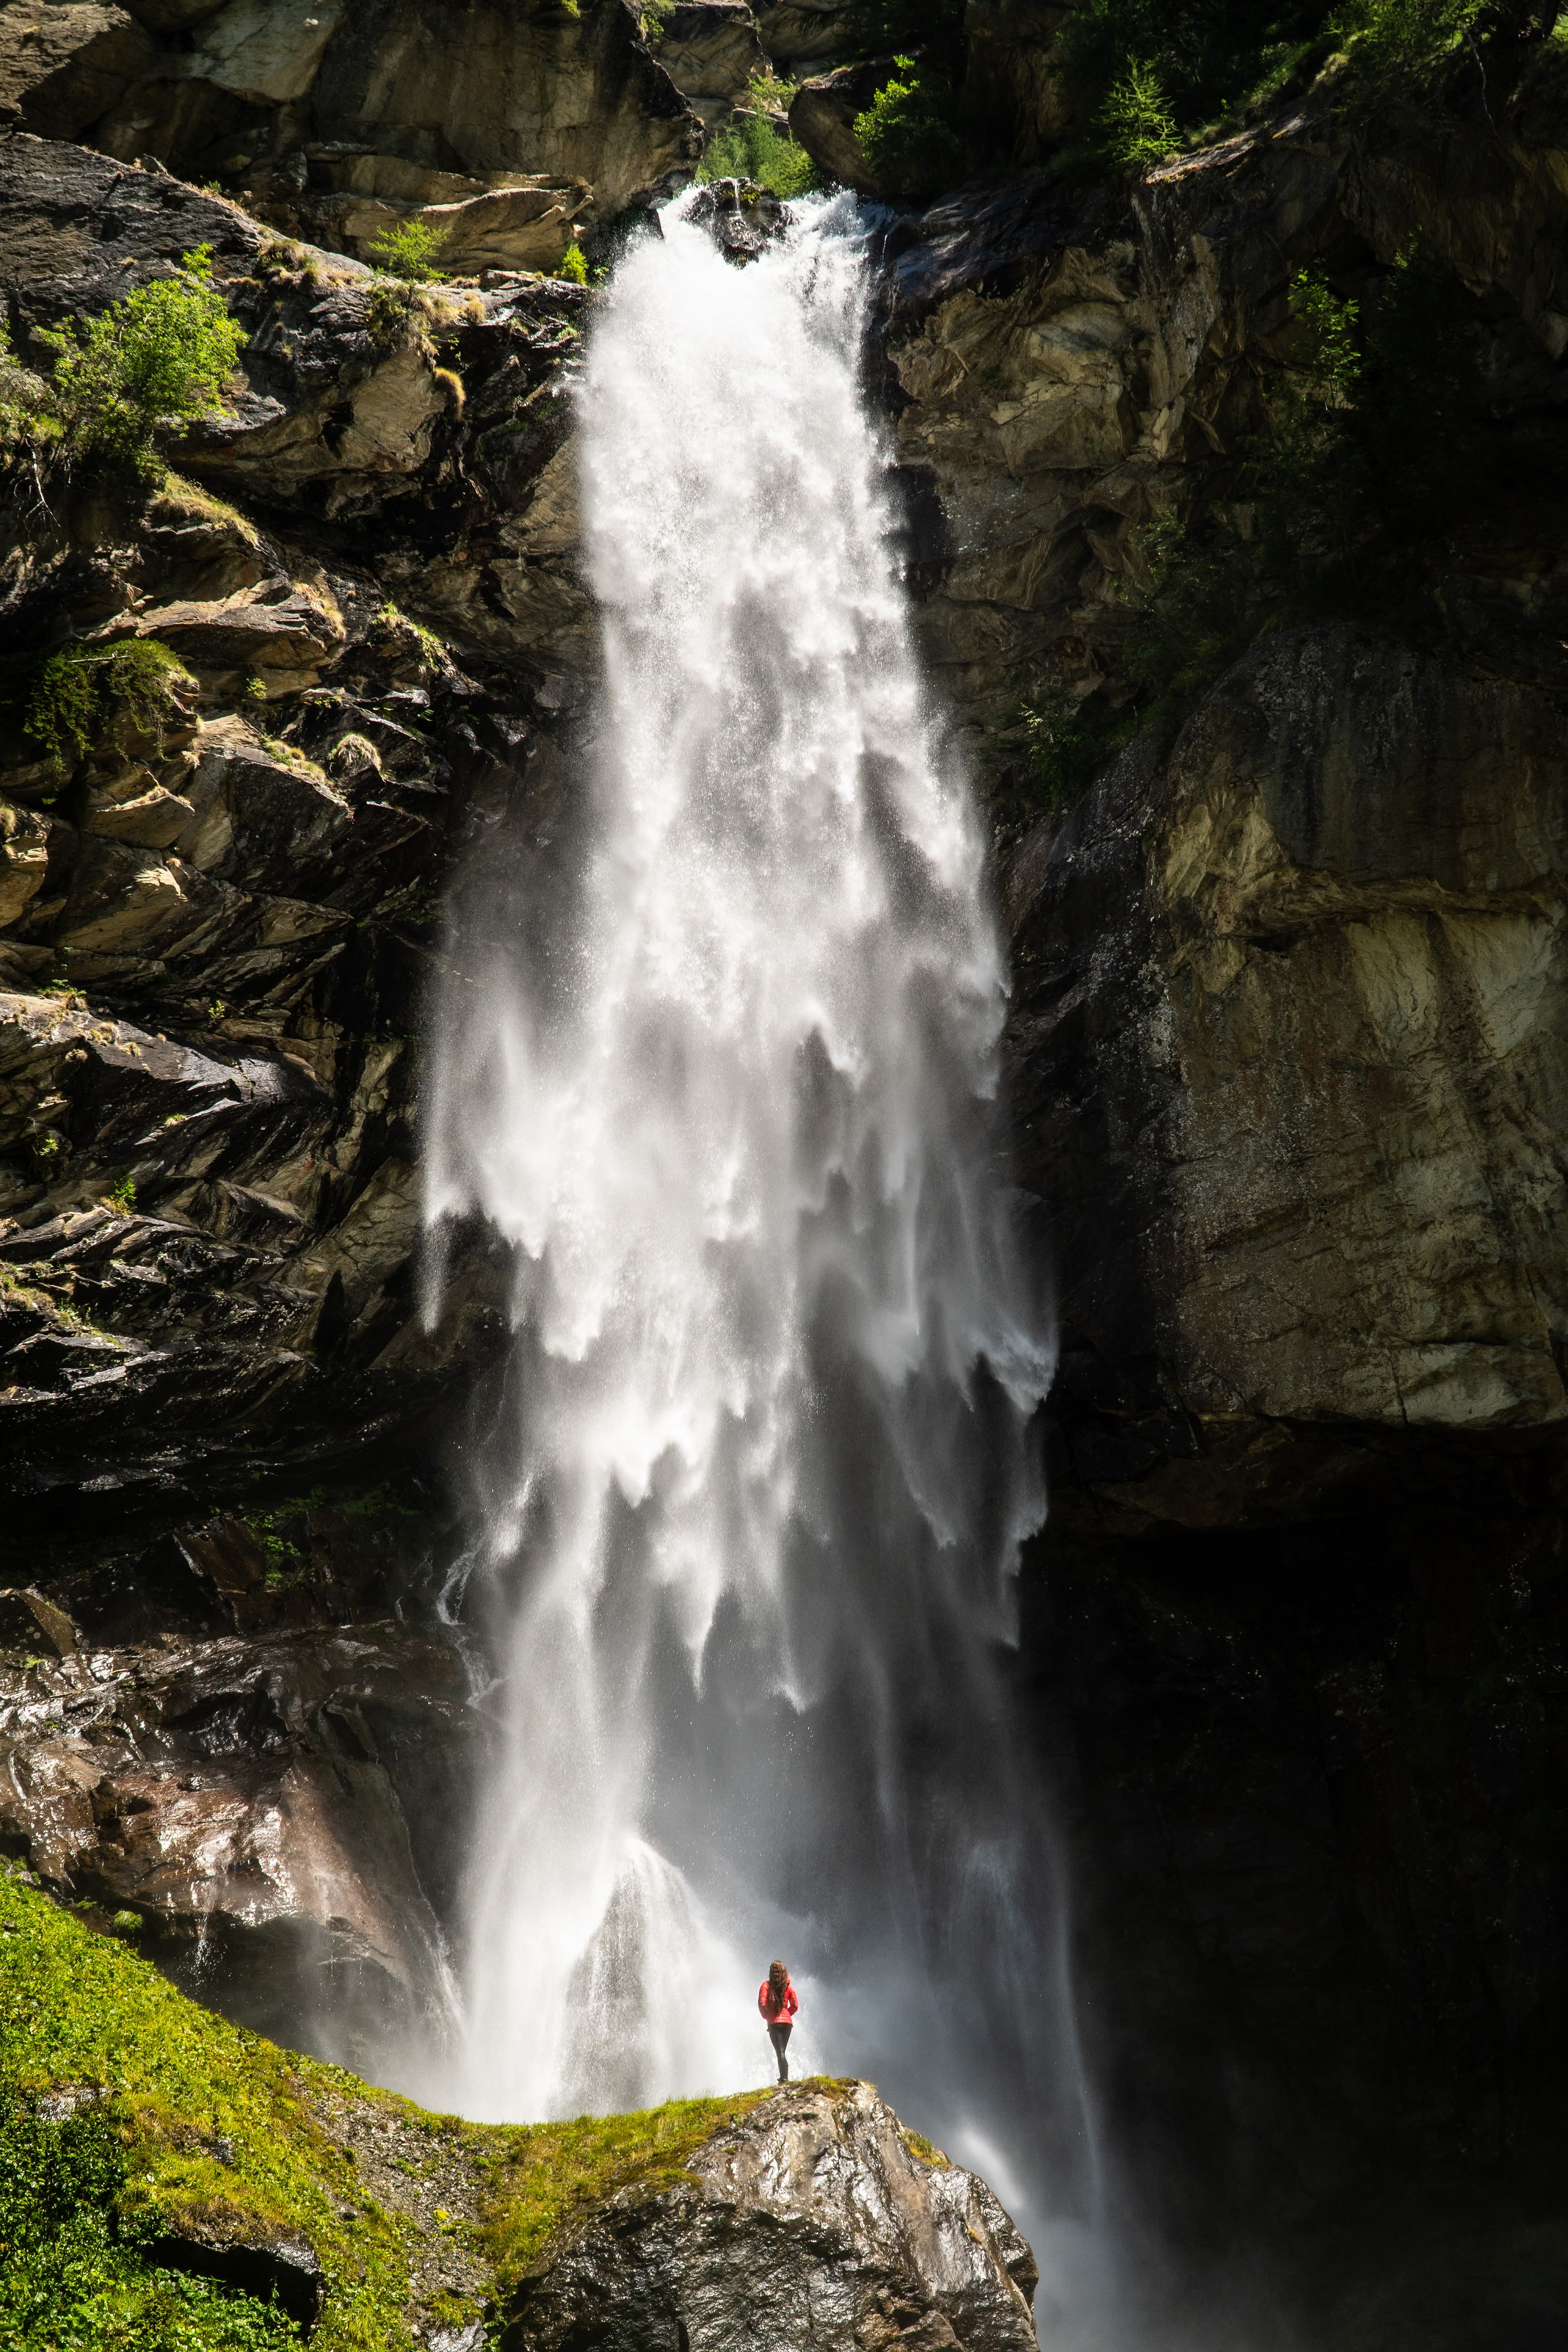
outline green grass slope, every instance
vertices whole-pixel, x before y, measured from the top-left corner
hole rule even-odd
[[[679,2102],[643,2114],[531,2126],[482,2126],[427,2113],[341,2070],[288,2053],[200,2008],[118,1939],[77,1917],[0,1864],[0,2341],[9,2352],[268,2352],[300,2342],[297,2321],[256,2292],[168,2266],[171,2241],[209,2251],[221,2270],[225,2250],[304,2240],[321,2265],[326,2294],[311,2342],[328,2352],[409,2352],[427,2329],[490,2312],[577,2210],[627,2184],[662,2185],[712,2132],[751,2109],[765,2093]]]

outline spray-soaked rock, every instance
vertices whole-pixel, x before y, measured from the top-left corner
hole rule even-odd
[[[773,2097],[700,2148],[679,2186],[621,2190],[563,2240],[516,2293],[503,2342],[510,2352],[558,2352],[590,2342],[603,2352],[858,2352],[896,2345],[926,2352],[1021,2352],[1037,2342],[1030,2307],[1038,2273],[1029,2248],[987,2185],[910,2135],[869,2084],[811,2082]]]
[[[733,178],[719,180],[697,190],[687,216],[707,230],[729,260],[742,265],[759,257],[768,242],[784,235],[787,221],[786,208],[770,191],[755,183]]]

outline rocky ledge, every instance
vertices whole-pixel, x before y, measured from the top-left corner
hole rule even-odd
[[[805,2352],[816,2347],[916,2352],[1024,2352],[1037,2342],[1030,2310],[1038,2273],[1030,2250],[986,2184],[909,2132],[868,2083],[810,2083],[773,2094],[690,2156],[676,2186],[623,2190],[575,2223],[513,2293],[503,2343],[510,2352],[562,2352],[586,2342],[614,2352],[719,2352],[766,2344],[772,2352]]]
[[[183,2278],[244,2304],[273,2296],[321,2350],[411,2344],[443,2352],[499,2339],[511,2352],[558,2352],[589,2342],[614,2352],[749,2352],[756,2345],[804,2352],[1026,2352],[1037,2271],[1029,2249],[987,2186],[905,2128],[868,2084],[813,2079],[786,2089],[680,2102],[640,2115],[528,2126],[478,2126],[437,2115],[241,2032],[187,2000],[123,1947],[102,1910],[74,1917],[0,1870],[0,2163],[16,2187],[6,2249],[49,2293],[61,2237],[73,2244],[73,2291],[113,2286],[119,2310],[169,2312]]]

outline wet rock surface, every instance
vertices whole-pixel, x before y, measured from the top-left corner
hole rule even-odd
[[[293,2047],[306,2041],[352,2063],[437,2014],[443,1947],[432,1900],[450,1901],[452,1861],[442,1824],[465,1800],[474,1738],[468,1675],[452,1648],[395,1622],[285,1628],[244,1638],[164,1636],[154,1643],[100,1649],[82,1636],[63,1659],[36,1654],[42,1643],[8,1619],[0,1666],[0,1850],[20,1858],[51,1892],[110,1914],[179,1984]],[[257,1539],[237,1523],[188,1534],[183,1546],[191,1575],[237,1578]],[[258,1563],[253,1590],[264,1613],[268,1575]]]
[[[502,2340],[510,2352],[548,2352],[584,2341],[611,2347],[773,2346],[969,2347],[988,2352],[1036,2343],[1030,2307],[1037,2273],[1028,2247],[984,2182],[914,2141],[868,2084],[810,2084],[772,2095],[739,2124],[718,2134],[687,2165],[694,2184],[656,2193],[627,2189],[564,2234],[513,2296]]]
[[[706,230],[729,260],[741,266],[760,257],[769,242],[783,236],[786,225],[785,208],[768,190],[752,182],[725,178],[700,188],[692,198],[687,216]]]

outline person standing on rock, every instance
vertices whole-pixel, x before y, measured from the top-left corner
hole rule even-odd
[[[758,2005],[778,2063],[778,2081],[789,2080],[787,2048],[795,2018],[798,2011],[798,2000],[784,1963],[776,1959],[771,1963],[768,1978],[759,1989]]]

